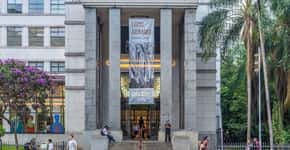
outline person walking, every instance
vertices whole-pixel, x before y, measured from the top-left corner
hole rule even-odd
[[[67,150],[77,150],[77,142],[74,138],[74,136],[72,133],[69,138],[69,140],[67,144]]]
[[[47,150],[54,150],[54,146],[52,142],[52,139],[48,139],[48,143],[47,148],[48,146]]]
[[[114,143],[116,142],[114,138],[111,134],[109,130],[109,127],[106,125],[105,125],[101,132],[102,137],[103,136],[107,136],[108,140],[109,140],[109,144]]]
[[[171,142],[171,125],[168,119],[165,124],[165,142]]]

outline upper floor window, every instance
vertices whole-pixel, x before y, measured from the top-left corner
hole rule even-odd
[[[29,13],[32,14],[43,14],[44,10],[44,0],[29,0]]]
[[[7,27],[7,46],[21,46],[22,44],[22,28],[20,27]]]
[[[51,39],[50,42],[51,40],[51,46],[56,47],[63,47],[65,44],[65,33],[64,29],[65,31],[64,27],[53,27],[51,28],[50,29],[51,34],[50,32]]]
[[[22,0],[8,0],[7,3],[8,1],[7,6],[7,12],[10,13],[22,13]]]
[[[51,62],[50,65],[50,71],[54,73],[63,73],[65,70],[65,63],[63,62]]]
[[[42,62],[28,62],[28,66],[34,67],[38,69],[43,70],[44,68],[44,63]]]
[[[43,27],[29,27],[29,46],[43,46],[44,44],[44,31]]]
[[[51,14],[64,14],[65,7],[64,6],[64,0],[51,0]]]

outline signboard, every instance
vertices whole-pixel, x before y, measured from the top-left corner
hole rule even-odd
[[[129,80],[129,104],[154,104],[154,72],[153,68],[154,58],[154,19],[144,18],[130,18],[129,21]]]

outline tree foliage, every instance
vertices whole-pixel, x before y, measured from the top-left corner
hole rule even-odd
[[[9,112],[13,113],[17,115],[23,115],[24,111],[28,111],[31,103],[32,108],[36,110],[40,109],[44,110],[46,108],[44,104],[45,100],[48,96],[48,92],[53,86],[53,77],[50,76],[45,72],[36,68],[26,66],[24,62],[19,61],[12,59],[6,60],[0,60],[0,118],[6,120],[8,123],[14,130],[15,136],[16,134],[16,128],[10,118],[5,117],[4,113],[9,110]],[[18,143],[16,135],[15,140],[16,144]]]

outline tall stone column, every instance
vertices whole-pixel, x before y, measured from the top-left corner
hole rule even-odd
[[[120,116],[121,102],[120,97],[121,99],[120,86],[120,59],[121,39],[121,35],[120,13],[120,9],[116,8],[113,8],[109,9],[109,74],[108,101],[108,123],[110,127],[114,130],[119,130],[120,128]]]
[[[197,49],[196,36],[196,25],[194,24],[195,20],[196,13],[196,9],[187,9],[185,10],[184,23],[184,128],[187,130],[196,130],[197,119],[196,108],[196,100],[197,102],[196,95],[196,54]]]
[[[85,54],[86,49],[85,44],[85,10],[81,3],[77,2],[72,2],[70,3],[66,3],[65,7],[66,7],[65,25],[66,31],[65,35],[66,39],[65,59],[66,65],[65,63],[66,71],[65,77],[66,79],[65,84],[66,88],[65,97],[65,127],[67,133],[76,132],[83,132],[85,129],[85,70],[86,66],[85,63],[86,59]]]
[[[96,104],[97,100],[96,93],[97,88],[96,87],[97,82],[96,77],[97,72],[96,71],[97,63],[96,65],[97,59],[96,61],[97,51],[97,42],[96,38],[97,34],[97,23],[96,8],[86,8],[85,11],[85,56],[86,61],[85,80],[85,117],[86,115],[85,122],[85,129],[88,130],[95,130],[97,127],[96,118],[97,120],[96,113],[97,106]]]
[[[172,9],[161,9],[160,12],[160,46],[161,68],[160,66],[161,74],[161,81],[160,85],[161,89],[160,94],[160,125],[161,129],[164,129],[164,125],[167,119],[168,120],[172,121],[172,99],[173,101],[172,92]]]

